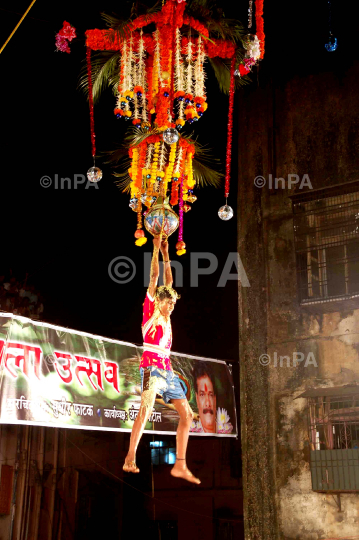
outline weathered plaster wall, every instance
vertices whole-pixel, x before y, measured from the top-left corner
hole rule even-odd
[[[250,289],[240,288],[240,332],[242,403],[242,445],[247,454],[244,459],[244,477],[246,538],[319,539],[359,535],[359,494],[342,495],[342,513],[331,496],[312,492],[311,486],[307,422],[304,399],[293,399],[310,387],[337,386],[359,381],[359,309],[330,313],[311,314],[298,306],[297,283],[291,201],[289,197],[299,188],[269,189],[268,183],[269,174],[287,179],[289,174],[308,175],[314,189],[359,179],[359,101],[355,82],[359,77],[359,64],[355,63],[340,79],[330,72],[293,79],[281,85],[271,81],[253,91],[249,91],[240,97],[239,190],[239,253],[251,285]],[[276,502],[269,515],[257,498],[252,499],[252,486],[266,490],[265,482],[271,482]],[[303,361],[297,366],[273,365],[274,355],[293,357],[293,352],[314,353],[306,367]],[[262,188],[254,187],[254,178],[259,175],[267,179],[267,185]],[[261,354],[268,354],[271,360],[269,366],[261,366],[259,360]],[[269,468],[257,470],[259,459]],[[253,454],[249,451],[256,438],[257,446]],[[262,537],[256,532],[260,526],[264,527]],[[256,521],[251,516],[257,507]],[[266,435],[271,442],[267,446]]]
[[[266,134],[260,114],[251,119],[245,110],[240,122],[244,133],[249,133],[249,138],[241,141],[239,155],[244,158],[239,171],[246,171],[238,186],[238,211],[239,243],[238,250],[251,287],[239,288],[240,363],[240,378],[242,461],[244,492],[245,537],[249,539],[263,540],[276,538],[276,522],[274,481],[271,444],[270,439],[270,416],[268,404],[269,390],[268,370],[255,360],[266,350],[267,334],[267,321],[266,274],[265,270],[262,205],[261,201],[262,193],[254,188],[253,178],[262,173],[263,168],[269,165],[262,160],[268,157],[260,150],[266,143]],[[258,91],[256,105],[258,110],[266,108],[266,92]]]

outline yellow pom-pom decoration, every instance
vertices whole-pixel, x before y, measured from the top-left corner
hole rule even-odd
[[[179,250],[176,252],[178,256],[180,256],[186,253],[186,249],[182,249],[180,250]]]
[[[141,246],[145,244],[147,242],[147,238],[146,237],[142,237],[137,239],[136,239],[135,243],[137,246]]]

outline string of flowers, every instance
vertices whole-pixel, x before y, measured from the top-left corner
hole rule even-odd
[[[92,157],[95,158],[96,152],[95,134],[94,121],[94,115],[93,92],[92,78],[91,57],[91,50],[88,46],[86,50],[87,68],[88,79],[89,97],[90,121],[91,146],[92,148]]]
[[[160,141],[156,141],[154,144],[154,148],[152,165],[151,170],[151,182],[155,182],[157,178],[158,161],[159,155],[160,145]]]
[[[118,97],[117,104],[118,108],[120,108],[120,104],[119,100],[120,100],[125,91],[124,83],[125,79],[125,75],[127,64],[127,42],[126,40],[122,42],[122,47],[120,61],[120,75],[118,89],[119,94]]]
[[[180,139],[179,147],[179,151],[178,151],[176,163],[174,173],[175,177],[179,177],[181,172],[182,167],[183,153],[183,144],[182,146],[181,141]]]
[[[125,82],[125,90],[124,95],[126,99],[126,106],[125,104],[126,115],[127,117],[127,111],[129,111],[129,102],[133,97],[133,91],[131,90],[133,87],[132,71],[133,55],[133,37],[131,33],[129,43],[127,57],[126,75]]]
[[[168,161],[168,164],[166,170],[164,180],[164,192],[166,195],[168,187],[168,184],[172,177],[173,170],[176,156],[177,147],[177,143],[175,143],[171,145]]]
[[[146,157],[147,151],[147,145],[145,141],[139,145],[139,154],[138,169],[136,183],[136,187],[137,187],[141,190],[143,183],[143,170],[145,166]]]
[[[134,235],[136,239],[135,243],[137,246],[141,246],[145,244],[147,241],[147,237],[146,239],[145,234],[142,228],[142,204],[140,199],[137,204],[138,204],[137,209],[137,229]]]
[[[151,174],[151,163],[154,146],[152,143],[149,143],[147,147],[146,163],[145,164],[144,174],[146,178],[146,181],[148,180],[150,182],[146,182],[146,183],[147,187],[152,190],[152,187],[155,181],[155,179]]]
[[[162,140],[161,145],[161,147],[160,151],[158,168],[157,175],[157,180],[161,185],[161,189],[162,193],[160,193],[164,196],[166,195],[164,191],[163,190],[164,185],[163,183],[163,179],[165,175],[164,169],[165,163],[166,149],[165,144]]]
[[[159,32],[157,29],[154,33],[155,48],[154,51],[153,73],[152,78],[153,76],[152,89],[152,97],[155,98],[158,94],[159,90],[160,78],[160,51],[159,36]],[[155,107],[152,107],[150,111],[153,114],[155,111]]]
[[[175,82],[174,80],[175,91],[174,98],[178,98],[179,105],[178,106],[178,116],[176,128],[180,130],[185,123],[184,118],[184,98],[185,94],[184,75],[184,66],[182,61],[181,50],[181,33],[178,27],[176,30],[175,49]]]
[[[176,43],[176,10],[177,6],[174,7],[171,23],[170,33],[171,35],[170,66],[170,98],[169,121],[170,124],[175,117],[175,112],[173,108],[174,104],[175,82],[175,65]]]
[[[150,115],[152,114],[151,110],[153,106],[153,76],[154,72],[153,68],[154,58],[153,56],[149,56],[145,61],[145,67],[147,75],[147,92],[146,96],[148,105],[148,111]],[[146,112],[146,120],[147,118],[147,110]],[[151,115],[150,117],[150,123],[151,121]]]
[[[137,57],[135,54],[134,76],[135,74],[134,82],[135,116],[133,123],[135,125],[140,125],[142,121],[138,119],[139,110],[138,109],[141,104],[142,108],[142,117],[143,123],[147,121],[146,91],[145,70],[145,54],[144,47],[143,32],[141,28],[140,36],[138,52]]]
[[[173,178],[172,182],[171,191],[171,195],[170,204],[173,206],[178,204],[178,186],[180,182],[180,180],[177,180],[177,181]]]
[[[253,0],[249,0],[248,17],[248,28],[249,30],[252,26],[252,18],[253,4]]]
[[[228,127],[227,134],[227,143],[226,164],[225,187],[225,195],[226,199],[229,195],[230,183],[231,155],[232,140],[233,122],[233,117],[234,95],[234,80],[235,62],[236,60],[234,56],[231,63],[230,74],[229,104],[228,122],[227,127]]]
[[[193,165],[192,161],[193,159],[193,155],[191,151],[188,152],[187,165],[187,180],[186,184],[188,189],[192,189],[195,185],[195,181],[193,177]]]
[[[260,44],[261,53],[260,55],[260,59],[263,59],[265,50],[265,36],[264,31],[263,8],[263,4],[264,0],[256,0],[255,5],[256,32],[256,34],[258,37]]]
[[[197,43],[197,56],[195,64],[195,96],[201,97],[205,97],[205,87],[204,82],[205,78],[204,73],[204,67],[205,55],[203,43],[201,37],[199,37]]]
[[[186,245],[184,241],[183,240],[183,188],[184,176],[182,173],[181,180],[179,190],[180,191],[179,200],[179,226],[178,241],[176,245],[176,252],[178,256],[180,256],[186,253]]]
[[[192,52],[192,42],[190,38],[189,36],[189,38],[187,48],[187,55],[186,59],[187,63],[186,86],[186,91],[187,95],[191,95],[192,93],[192,61],[193,57]]]
[[[181,55],[181,33],[179,28],[176,28],[175,49],[175,79],[174,83],[175,87],[176,92],[182,91],[184,96],[184,68]]]
[[[129,155],[132,159],[131,166],[128,170],[129,175],[132,180],[130,187],[131,189],[131,198],[137,197],[138,189],[136,186],[134,181],[137,177],[139,151],[137,147],[134,148],[129,149]]]

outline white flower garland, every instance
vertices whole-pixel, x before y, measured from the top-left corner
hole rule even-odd
[[[181,49],[181,33],[178,27],[176,30],[176,38],[175,61],[175,91],[184,91],[184,67],[182,62]]]
[[[154,55],[154,64],[155,64],[157,68],[158,82],[159,90],[162,85],[161,69],[160,60],[160,45],[159,32],[160,31],[156,30],[153,35],[154,35],[155,44]]]
[[[176,177],[180,172],[180,165],[182,160],[183,148],[184,147],[180,146],[179,149],[177,156],[175,168],[173,173]]]
[[[201,97],[205,97],[205,80],[204,63],[206,59],[206,55],[204,50],[204,46],[200,35],[198,39],[197,50],[197,58],[195,64],[195,96]]]
[[[141,28],[139,44],[138,63],[137,69],[138,73],[137,80],[137,84],[143,88],[141,100],[142,110],[142,117],[143,121],[147,122],[147,112],[146,93],[147,89],[145,75],[145,54],[143,36],[143,32]]]
[[[192,57],[193,59],[192,50],[192,43],[189,34],[188,49],[187,56],[186,61],[187,59],[187,71],[186,92],[189,94],[193,93],[192,92],[192,85],[193,83],[192,78],[193,74]]]
[[[117,104],[116,106],[119,110],[121,107],[121,99],[126,89],[125,82],[126,84],[126,80],[127,58],[127,40],[124,40],[122,46],[122,56],[121,56],[119,61],[120,65],[120,71],[121,69],[121,64],[122,62],[123,70],[123,75],[122,86],[119,87],[117,98]]]
[[[155,146],[151,143],[150,143],[147,148],[146,162],[145,167],[146,170],[150,170],[151,169],[152,155],[154,147]]]

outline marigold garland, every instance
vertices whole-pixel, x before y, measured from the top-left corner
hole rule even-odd
[[[261,52],[260,57],[260,59],[263,59],[265,50],[265,38],[264,29],[263,10],[263,6],[264,0],[256,0],[255,5],[255,11],[256,29],[256,33],[260,43]]]

